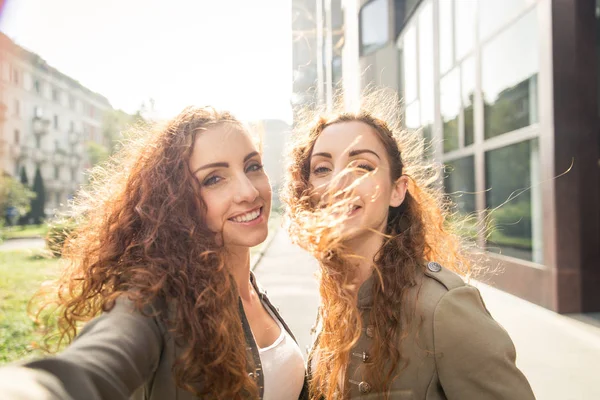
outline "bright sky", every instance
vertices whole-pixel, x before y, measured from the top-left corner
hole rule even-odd
[[[114,107],[133,113],[145,99],[153,98],[159,117],[172,117],[187,105],[211,105],[232,111],[240,118],[248,120],[275,118],[291,122],[291,0],[51,0],[8,0],[0,19],[0,29],[20,45],[38,54],[54,67],[77,80],[85,86],[107,97]]]

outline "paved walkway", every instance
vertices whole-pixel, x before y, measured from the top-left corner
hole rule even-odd
[[[584,315],[566,316],[560,315],[506,293],[476,282],[475,286],[479,288],[489,310],[496,319],[510,334],[515,344],[518,356],[517,364],[529,379],[538,400],[591,400],[600,399],[600,386],[597,382],[600,372],[600,323],[591,316]],[[299,248],[291,244],[284,231],[280,229],[255,269],[258,280],[267,291],[274,304],[280,307],[282,314],[297,337],[302,349],[311,342],[309,331],[315,319],[318,302],[318,290],[314,276],[317,266],[314,260]]]
[[[45,242],[43,238],[27,238],[23,239],[12,239],[3,241],[0,245],[0,251],[9,250],[15,250],[36,248],[36,249],[40,248],[41,249],[45,247]]]

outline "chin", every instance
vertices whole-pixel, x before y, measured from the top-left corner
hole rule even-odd
[[[254,234],[243,237],[239,237],[231,238],[225,241],[226,246],[248,247],[249,248],[257,246],[263,243],[266,239],[268,235],[268,231],[265,230],[265,232],[258,232]]]
[[[342,243],[351,246],[355,244],[359,244],[365,241],[374,234],[373,230],[367,227],[361,226],[345,226],[339,230],[339,237]]]

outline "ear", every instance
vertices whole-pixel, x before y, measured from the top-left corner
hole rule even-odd
[[[408,186],[408,176],[403,175],[394,182],[390,196],[390,207],[396,207],[400,206],[403,202],[405,198]]]

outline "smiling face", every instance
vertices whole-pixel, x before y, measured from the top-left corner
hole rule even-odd
[[[387,151],[374,129],[368,124],[358,121],[338,122],[328,126],[321,132],[316,141],[311,154],[309,182],[313,188],[313,195],[322,203],[331,203],[331,198],[347,198],[348,206],[341,209],[347,210],[347,218],[343,223],[343,233],[354,239],[359,235],[370,234],[372,230],[379,232],[385,232],[388,217],[389,207],[397,207],[402,203],[406,190],[406,180],[403,176],[395,182],[392,181]],[[341,195],[341,190],[347,194]]]
[[[271,201],[271,189],[268,178],[263,169],[260,155],[249,134],[236,124],[222,123],[197,134],[189,164],[190,169],[200,183],[200,194],[206,206],[204,217],[208,228],[214,232],[225,247],[252,247],[261,243],[267,238]]]

